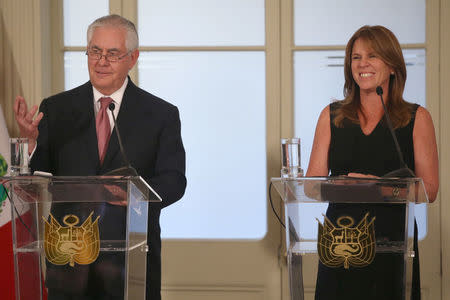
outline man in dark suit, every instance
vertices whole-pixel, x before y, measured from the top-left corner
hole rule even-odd
[[[111,98],[115,106],[114,112],[123,142],[124,149],[132,166],[162,198],[162,203],[150,204],[148,216],[148,242],[150,250],[147,255],[147,299],[160,299],[161,271],[161,245],[159,219],[161,208],[173,203],[182,197],[186,188],[185,167],[185,153],[181,138],[179,113],[176,107],[137,87],[128,76],[128,72],[136,63],[139,55],[137,33],[133,23],[117,15],[110,15],[98,19],[89,26],[87,34],[88,41],[87,54],[90,81],[76,88],[45,99],[41,103],[38,115],[36,106],[28,110],[25,100],[20,96],[16,98],[14,109],[21,136],[29,138],[29,147],[32,152],[31,169],[49,172],[56,176],[75,176],[100,175],[124,165],[110,112],[108,110],[111,135],[104,151],[100,145],[98,118],[101,111],[101,99],[105,97]],[[96,299],[103,296],[93,295],[89,288],[76,298],[65,295],[66,291],[54,291],[54,299]],[[121,214],[120,207],[111,207],[106,214],[111,219],[114,214]],[[120,299],[120,290],[118,295],[107,295],[104,299]],[[109,289],[105,283],[104,291]],[[100,285],[93,288],[101,289]]]

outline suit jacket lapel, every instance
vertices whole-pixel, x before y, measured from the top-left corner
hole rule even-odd
[[[89,165],[94,166],[99,166],[99,162],[98,143],[97,139],[95,118],[94,109],[94,105],[92,85],[89,81],[80,92],[80,94],[75,102],[75,107],[73,111],[73,119],[75,124],[78,128],[82,128],[87,126],[86,131],[87,144],[85,146],[87,147],[88,157],[86,157],[86,161]]]

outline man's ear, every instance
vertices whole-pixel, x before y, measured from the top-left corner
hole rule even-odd
[[[140,50],[137,49],[133,50],[130,54],[131,62],[130,60],[129,70],[131,70],[133,68],[137,61],[139,56],[139,51]]]

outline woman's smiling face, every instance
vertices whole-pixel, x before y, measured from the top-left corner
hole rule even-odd
[[[357,39],[353,46],[351,58],[351,66],[353,78],[360,88],[360,92],[375,92],[377,86],[381,86],[386,94],[389,86],[389,79],[392,72],[393,74],[393,69],[386,64],[372,48],[367,42],[361,39]]]

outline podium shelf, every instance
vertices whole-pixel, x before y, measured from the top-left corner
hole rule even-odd
[[[376,248],[376,253],[390,253],[394,254],[397,253],[401,254],[406,252],[407,257],[414,257],[414,251],[410,250],[409,251],[405,250],[406,244],[400,241],[398,242],[383,242],[377,243]],[[301,241],[299,242],[292,243],[292,248],[288,251],[298,255],[317,254],[317,241]]]
[[[148,252],[148,246],[146,240],[136,241],[130,242],[130,246],[127,246],[125,241],[102,240],[100,243],[100,252],[125,252],[134,250],[140,248],[142,252]],[[35,241],[24,246],[20,247],[14,249],[15,252],[20,253],[39,252],[44,249],[44,243],[43,239],[38,241]]]

